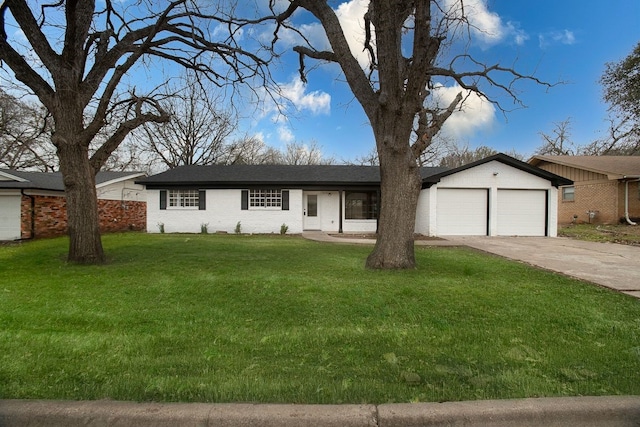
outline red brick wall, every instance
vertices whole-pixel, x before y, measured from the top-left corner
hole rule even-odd
[[[66,201],[65,197],[49,196],[27,196],[23,195],[21,205],[21,238],[44,237],[50,237],[64,235],[67,231]],[[99,200],[98,204],[100,220],[100,232],[112,232],[136,230],[144,230],[146,226],[146,202],[132,201]],[[32,223],[34,231],[32,236]]]
[[[575,196],[574,201],[563,201],[562,196],[562,188],[558,191],[559,199],[558,224],[570,224],[574,219],[574,215],[577,215],[576,223],[586,223],[611,224],[619,222],[618,207],[618,181],[605,181],[607,182],[589,183],[575,183]],[[596,211],[595,217],[590,220],[587,211]]]

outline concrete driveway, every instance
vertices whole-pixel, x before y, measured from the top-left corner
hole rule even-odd
[[[550,270],[616,290],[640,299],[640,247],[617,244],[589,242],[562,238],[528,237],[484,237],[450,236],[445,237],[448,241],[512,259]]]

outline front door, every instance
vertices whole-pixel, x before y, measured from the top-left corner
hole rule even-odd
[[[320,230],[321,228],[320,224],[319,207],[319,198],[317,193],[305,193],[304,202],[304,229],[309,230]]]

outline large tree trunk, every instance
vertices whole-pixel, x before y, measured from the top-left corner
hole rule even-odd
[[[394,151],[387,148],[379,149],[381,178],[381,206],[378,233],[376,245],[366,261],[366,267],[374,269],[408,269],[415,268],[414,235],[417,204],[421,186],[421,181],[418,167],[407,146],[406,150]]]
[[[97,197],[95,182],[95,172],[89,162],[87,148],[79,144],[63,144],[58,144],[58,154],[66,195],[68,233],[70,241],[69,245],[68,261],[83,264],[98,264],[105,262],[105,257],[100,236]]]

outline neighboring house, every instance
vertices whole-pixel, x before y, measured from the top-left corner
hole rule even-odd
[[[28,172],[0,169],[0,240],[12,240],[65,235],[67,230],[66,201],[61,173]],[[143,177],[145,173],[135,172],[99,172],[96,177],[96,182],[101,232],[132,230],[144,230],[146,223],[146,197],[143,186],[134,183],[135,179]]]
[[[184,166],[138,180],[147,189],[147,232],[199,232],[205,223],[209,232],[234,232],[238,223],[244,233],[278,233],[282,224],[286,224],[290,233],[300,233],[306,229],[338,233],[376,232],[380,202],[380,176],[378,167],[337,165],[291,166],[263,165]],[[456,169],[422,168],[423,183],[417,209],[416,232],[425,235],[510,235],[555,236],[557,232],[557,186],[572,184],[568,180],[501,154]]]
[[[562,186],[559,192],[558,207],[558,220],[560,224],[566,224],[574,222],[611,224],[626,221],[640,220],[640,156],[535,156],[528,161],[532,165],[574,181],[573,185]]]

